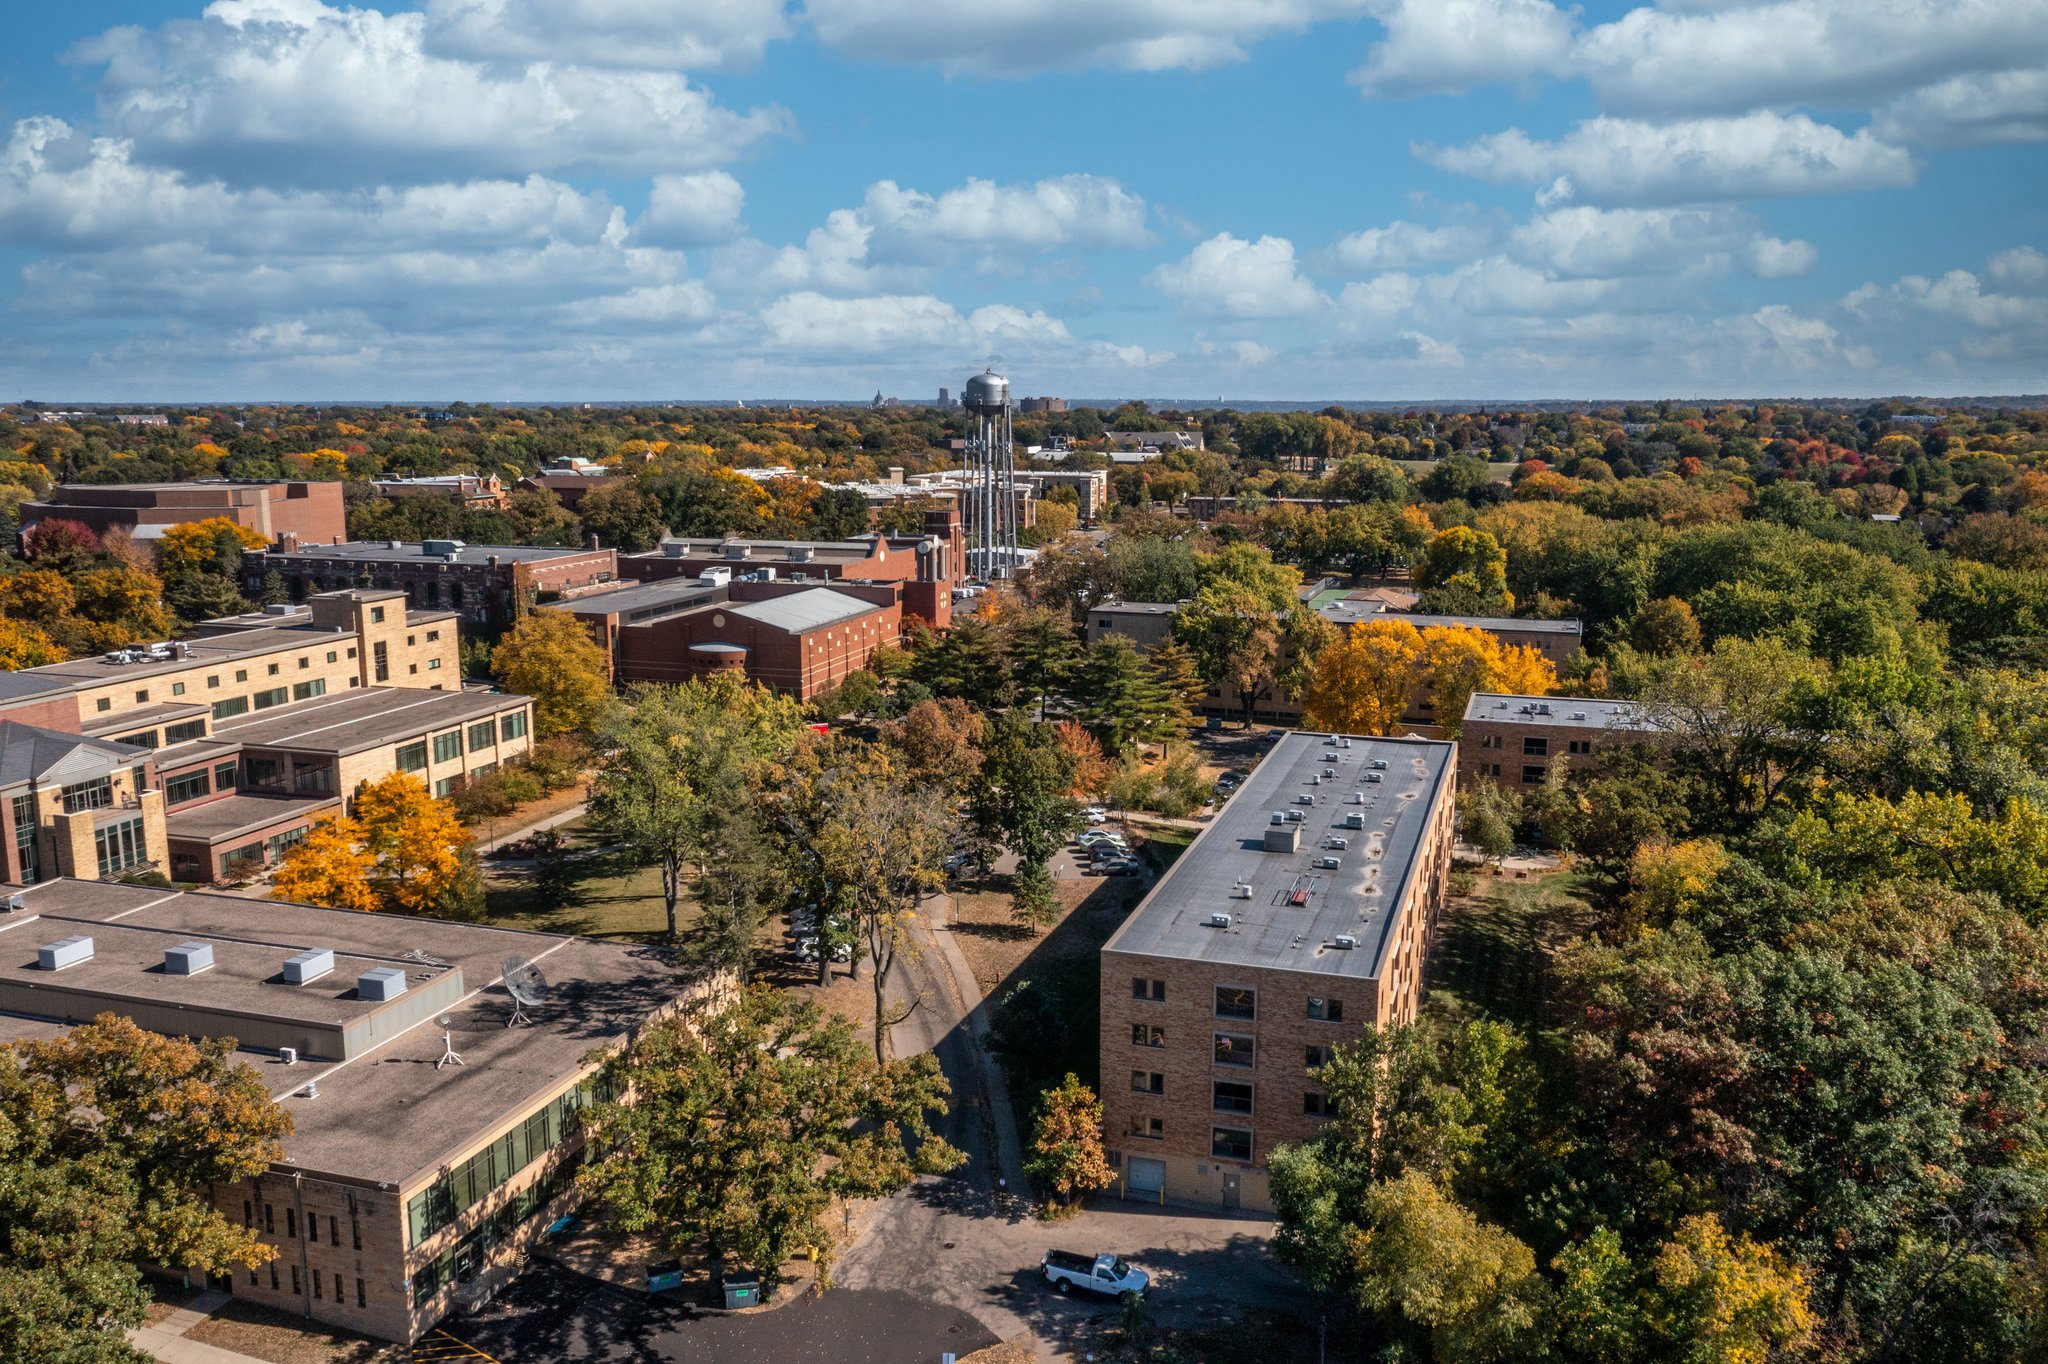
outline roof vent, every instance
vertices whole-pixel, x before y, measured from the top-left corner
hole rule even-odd
[[[664,541],[661,545],[661,552],[664,557],[677,559],[684,558],[688,546],[681,541]]]
[[[25,895],[20,893],[6,895],[4,901],[0,901],[0,911],[12,913],[21,911],[27,908],[27,903]]]
[[[1586,711],[1575,711],[1571,713],[1570,718],[1576,721],[1582,721],[1588,718]]]
[[[279,1048],[279,1058],[281,1063],[288,1066],[297,1064],[299,1057],[298,1049],[286,1046]]]
[[[335,966],[334,952],[329,949],[308,949],[287,958],[283,964],[282,975],[286,983],[296,985],[308,984],[332,972]]]
[[[751,551],[749,546],[743,542],[729,542],[722,546],[722,551],[725,557],[730,560],[745,560],[749,558]]]
[[[405,992],[407,983],[405,970],[393,967],[380,967],[363,973],[358,977],[357,994],[359,999],[383,1002],[394,1000]]]
[[[1210,914],[1207,920],[1208,926],[1227,929],[1232,924],[1232,916],[1227,913],[1218,912]]]
[[[288,603],[274,603],[264,606],[264,615],[275,617],[287,616],[293,614],[296,608]]]
[[[1240,880],[1234,883],[1230,893],[1230,898],[1248,900],[1252,897],[1252,887],[1248,881]]]
[[[1356,948],[1357,941],[1354,935],[1336,935],[1332,940],[1331,946],[1338,950],[1351,950]]]
[[[92,937],[75,935],[38,948],[38,968],[47,971],[56,971],[92,960],[94,953],[94,941]]]
[[[1283,826],[1286,822],[1286,812],[1282,811],[1276,811],[1271,813],[1269,824],[1276,826]]]
[[[200,942],[186,942],[164,950],[164,971],[168,974],[195,975],[212,968],[215,963],[212,944]]]

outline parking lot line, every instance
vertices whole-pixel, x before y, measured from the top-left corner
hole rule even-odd
[[[439,1364],[443,1361],[481,1360],[491,1364],[501,1364],[494,1356],[455,1337],[443,1329],[437,1329],[429,1336],[424,1338],[413,1346],[412,1354],[413,1364]]]

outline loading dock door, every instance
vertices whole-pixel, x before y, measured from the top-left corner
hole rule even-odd
[[[1130,1195],[1156,1201],[1162,1194],[1165,1182],[1166,1168],[1163,1160],[1129,1156],[1127,1160],[1127,1184]]]

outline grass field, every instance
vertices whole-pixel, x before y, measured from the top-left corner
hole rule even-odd
[[[603,845],[583,820],[561,826],[570,843],[572,874],[566,893],[556,896],[543,895],[528,864],[485,859],[485,920],[494,926],[650,942],[667,931],[659,868],[635,865],[621,850]],[[679,922],[686,925],[694,915],[694,907],[687,902],[679,907]]]
[[[1428,969],[1429,1008],[1457,1017],[1493,1017],[1530,1029],[1543,1026],[1549,979],[1544,965],[1549,947],[1582,930],[1592,914],[1573,875],[1552,875],[1525,881],[1482,876],[1470,896],[1455,897],[1446,908]]]
[[[1421,460],[1396,460],[1395,463],[1411,476],[1418,479],[1425,476],[1435,468],[1437,461]],[[1487,474],[1492,481],[1504,483],[1510,481],[1515,465],[1514,463],[1496,463],[1488,462],[1487,467]]]

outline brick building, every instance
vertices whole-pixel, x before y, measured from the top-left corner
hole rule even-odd
[[[461,686],[455,613],[409,610],[397,591],[346,591],[315,596],[310,602],[206,622],[188,639],[0,675],[0,878],[14,884],[153,869],[193,883],[225,876],[229,862],[272,863],[361,784],[396,770],[416,771],[443,795],[455,777],[489,769],[530,746],[531,698]]]
[[[839,685],[848,675],[865,667],[878,648],[900,642],[905,583],[839,583],[832,586],[734,581],[727,600],[623,628],[618,633],[618,675],[622,680],[673,683],[735,670],[804,702]]]
[[[516,486],[523,491],[540,491],[552,493],[563,507],[572,512],[576,511],[589,492],[621,480],[623,475],[607,467],[593,466],[588,468],[544,469],[536,474],[522,477]]]
[[[542,608],[568,614],[583,622],[606,655],[611,678],[623,681],[619,668],[621,632],[628,627],[652,623],[730,598],[730,575],[707,571],[707,576],[630,583],[606,592],[581,597]]]
[[[413,497],[429,497],[457,502],[467,509],[492,510],[507,506],[508,497],[501,479],[496,474],[456,474],[448,475],[374,480],[372,486],[379,496],[389,499]]]
[[[239,1052],[294,1120],[283,1158],[257,1179],[213,1189],[214,1207],[279,1252],[266,1266],[213,1277],[211,1286],[271,1308],[387,1340],[410,1342],[517,1273],[517,1262],[576,1201],[572,1179],[584,1155],[576,1111],[595,1100],[601,1059],[679,999],[672,966],[637,946],[385,914],[368,915],[272,901],[261,904],[261,934],[252,936],[246,898],[56,879],[22,891],[18,908],[0,911],[0,935],[14,950],[0,956],[0,1044],[62,1036],[71,1020],[110,1011],[172,1036],[235,1038]],[[517,1023],[500,974],[506,960],[535,962],[549,981],[544,998]],[[461,1064],[436,1065],[452,1050]]]
[[[1310,1075],[1336,1044],[1356,1040],[1363,1026],[1403,1024],[1416,1016],[1432,930],[1445,898],[1453,838],[1456,753],[1448,742],[1289,734],[1282,739],[1101,950],[1100,1050],[1105,1139],[1123,1197],[1269,1211],[1266,1159],[1276,1145],[1311,1138],[1326,1115],[1327,1099]]]
[[[301,544],[288,539],[274,549],[245,553],[242,566],[243,586],[252,595],[261,592],[268,574],[278,573],[294,602],[318,593],[358,587],[372,587],[403,592],[413,608],[454,610],[465,621],[487,627],[508,626],[522,597],[533,604],[561,600],[612,587],[619,580],[617,551],[595,547],[475,546],[458,540],[362,541],[327,544]]]
[[[1459,741],[1460,768],[1468,781],[1485,778],[1516,789],[1543,785],[1551,761],[1562,756],[1573,771],[1589,767],[1605,752],[1618,745],[1637,744],[1656,737],[1660,731],[1642,705],[1626,701],[1553,696],[1546,697],[1477,693],[1468,700]]]
[[[168,527],[223,516],[274,541],[288,535],[304,542],[333,542],[346,537],[345,512],[341,482],[279,481],[201,481],[174,483],[57,486],[45,500],[23,502],[18,516],[24,529],[46,518],[81,522],[98,533],[119,528],[143,539],[156,538]]]
[[[1179,610],[1179,603],[1133,602],[1114,601],[1103,603],[1089,610],[1084,630],[1086,643],[1092,645],[1107,635],[1122,635],[1142,650],[1152,649],[1171,637],[1174,620]]]

